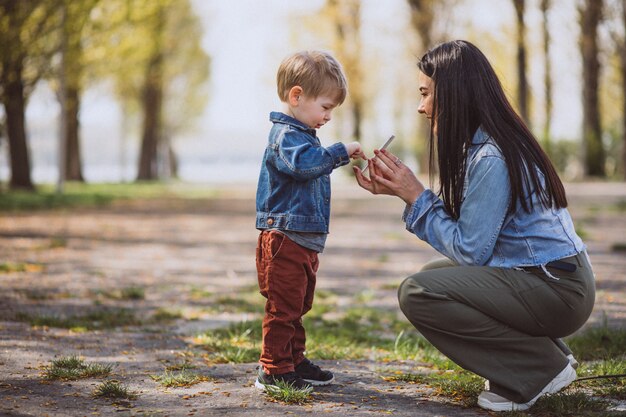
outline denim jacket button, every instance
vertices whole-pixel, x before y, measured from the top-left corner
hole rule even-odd
[[[272,224],[273,226],[274,220],[271,218],[270,218],[267,220],[267,224],[271,226]]]

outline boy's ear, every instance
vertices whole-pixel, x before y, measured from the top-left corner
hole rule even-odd
[[[303,89],[299,86],[295,86],[290,89],[288,96],[288,104],[292,106],[297,106],[300,99],[303,93]]]

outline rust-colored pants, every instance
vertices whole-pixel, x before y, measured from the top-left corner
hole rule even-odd
[[[263,337],[260,362],[267,374],[280,374],[292,371],[304,358],[306,339],[305,332],[302,322],[302,316],[311,309],[313,303],[317,269],[319,265],[317,252],[300,246],[278,231],[266,230],[260,233],[257,246],[256,261],[260,293],[267,299],[262,327]]]

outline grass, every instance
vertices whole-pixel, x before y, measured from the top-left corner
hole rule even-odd
[[[577,358],[584,361],[599,360],[604,360],[619,357],[623,357],[626,353],[626,329],[620,329],[610,328],[605,320],[601,326],[591,328],[567,339],[567,343],[575,353]]]
[[[19,262],[2,262],[0,265],[0,273],[28,272],[39,272],[43,270],[43,266],[38,264],[27,263]]]
[[[187,369],[183,369],[175,372],[174,371],[166,370],[162,375],[151,375],[152,379],[165,387],[188,387],[201,382],[210,380],[209,378],[192,372]]]
[[[483,390],[484,380],[473,373],[463,370],[438,351],[407,322],[398,316],[397,312],[365,307],[350,308],[341,313],[334,307],[337,298],[327,294],[318,300],[312,311],[304,317],[304,326],[307,331],[307,355],[312,359],[344,360],[349,359],[372,359],[387,364],[380,372],[384,379],[401,383],[416,383],[432,386],[436,394],[464,407],[475,407],[478,394]],[[617,415],[605,410],[612,400],[626,400],[626,379],[615,379],[579,380],[564,392],[540,399],[535,407],[524,413],[502,413],[508,417],[521,416],[555,417]],[[568,339],[568,343],[581,363],[578,373],[580,377],[595,375],[610,375],[626,373],[626,330],[610,328],[606,323],[602,326],[591,328]],[[195,340],[196,345],[208,351],[207,358],[210,363],[249,363],[257,361],[260,353],[261,333],[261,319],[231,324],[228,328],[214,330],[198,335]],[[388,372],[394,361],[413,361],[420,364],[424,372]],[[301,401],[292,399],[289,389],[279,390],[273,399],[280,402]]]
[[[206,332],[197,336],[193,341],[198,345],[209,352],[208,361],[215,363],[247,363],[257,361],[260,354],[261,328],[261,320],[255,320],[236,323],[225,329],[218,329]]]
[[[118,381],[114,380],[107,380],[98,385],[94,391],[94,396],[98,397],[102,397],[112,399],[123,399],[130,400],[134,399],[138,396],[129,390],[129,388]]]
[[[129,286],[122,288],[109,291],[107,290],[96,290],[92,293],[97,297],[102,297],[114,300],[141,300],[145,299],[145,288],[138,286]]]
[[[0,192],[0,211],[40,210],[81,207],[99,207],[106,206],[117,200],[165,198],[184,198],[188,199],[201,198],[212,198],[216,196],[216,191],[188,184],[176,183],[142,182],[115,184],[111,183],[91,184],[76,182],[69,182],[65,184],[63,194],[56,193],[56,185],[41,185],[33,192],[15,190],[8,190]]]
[[[67,356],[52,361],[50,365],[45,368],[44,375],[46,379],[55,380],[74,380],[84,378],[106,376],[110,374],[114,366],[111,364],[85,363],[84,360],[76,356]]]
[[[470,372],[466,371],[451,363],[448,370],[441,370],[424,374],[406,373],[397,372],[391,375],[383,376],[383,379],[387,381],[394,381],[429,385],[434,388],[436,394],[453,400],[459,402],[466,407],[476,406],[477,397],[484,388],[484,379]]]
[[[292,404],[301,405],[310,402],[312,398],[313,387],[302,389],[298,389],[289,384],[282,381],[277,381],[276,387],[267,388],[264,392],[270,399],[287,404]]]
[[[52,315],[38,315],[36,316],[23,313],[18,313],[15,320],[28,322],[33,326],[43,326],[70,329],[74,331],[84,331],[108,329],[124,326],[140,325],[141,321],[137,319],[132,311],[125,309],[110,309],[106,310],[101,310],[78,316],[67,316],[67,317]]]

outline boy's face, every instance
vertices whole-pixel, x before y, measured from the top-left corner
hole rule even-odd
[[[303,94],[298,96],[295,105],[290,105],[292,114],[296,119],[305,124],[311,128],[318,129],[331,120],[331,112],[338,106],[337,98],[326,95],[321,95],[315,98],[309,97]]]

